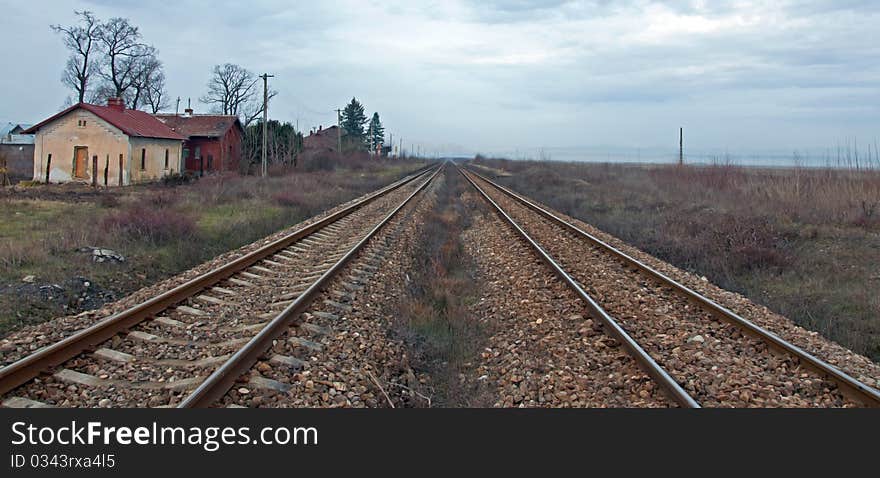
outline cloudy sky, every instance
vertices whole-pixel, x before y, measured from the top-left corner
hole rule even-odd
[[[215,64],[229,62],[276,75],[271,85],[280,92],[270,109],[273,117],[298,123],[302,129],[335,123],[335,110],[356,95],[369,111],[379,111],[388,132],[427,151],[466,153],[528,151],[544,148],[676,147],[679,126],[684,126],[688,147],[737,151],[790,150],[827,147],[855,137],[868,142],[880,137],[880,2],[868,0],[768,1],[556,1],[552,0],[440,1],[297,1],[110,0],[29,2],[0,0],[0,35],[5,66],[0,77],[0,121],[35,122],[58,110],[68,94],[58,79],[67,53],[48,24],[74,22],[73,9],[89,9],[101,17],[124,16],[140,27],[146,41],[156,45],[165,64],[170,96],[198,100]]]

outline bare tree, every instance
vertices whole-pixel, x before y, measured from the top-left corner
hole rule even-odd
[[[80,24],[75,26],[50,25],[50,28],[55,32],[61,34],[65,45],[71,53],[62,75],[62,83],[74,90],[80,103],[84,102],[91,77],[99,68],[99,39],[101,35],[102,25],[91,11],[76,11],[74,12],[80,19]]]
[[[157,93],[160,100],[164,92],[164,76],[163,65],[153,53],[137,60],[131,86],[132,93],[129,104],[132,109],[137,109],[143,107],[152,107],[151,101],[156,99]],[[160,82],[161,84],[155,85]]]
[[[154,71],[146,85],[143,93],[145,106],[148,106],[151,113],[155,114],[169,106],[166,89],[164,72],[161,67]]]
[[[114,86],[108,81],[103,81],[91,91],[88,102],[94,104],[104,104],[108,98],[117,97]],[[126,105],[131,104],[131,90],[127,90],[121,97]]]
[[[235,115],[239,117],[245,127],[258,118],[263,112],[261,95],[259,95],[258,77],[248,70],[238,65],[228,63],[223,65],[216,65],[213,70],[212,76],[208,83],[208,93],[200,98],[201,103],[212,105],[215,112],[226,115]],[[270,99],[276,95],[276,90],[269,93]]]
[[[240,108],[240,113],[238,115],[244,126],[248,126],[263,115],[263,106],[262,95],[255,95],[255,97],[251,99]],[[267,99],[269,102],[279,93],[275,90],[269,90]]]
[[[138,80],[138,74],[144,69],[144,62],[155,56],[156,49],[141,42],[141,35],[138,28],[130,24],[128,20],[116,17],[105,22],[100,30],[100,39],[106,58],[106,65],[101,71],[101,77],[112,86],[114,96],[138,102],[134,95],[125,95]]]

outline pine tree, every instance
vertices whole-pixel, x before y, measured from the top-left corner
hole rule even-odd
[[[384,134],[384,128],[382,125],[377,112],[374,113],[370,121],[369,131],[373,132],[372,133],[372,146],[375,150],[377,146],[380,147],[384,146],[385,139]]]
[[[364,111],[364,107],[355,98],[343,109],[341,117],[341,126],[347,137],[349,144],[363,146],[367,137],[364,128],[367,122],[367,118]]]

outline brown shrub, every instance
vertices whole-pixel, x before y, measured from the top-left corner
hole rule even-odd
[[[135,206],[111,214],[104,218],[101,225],[106,232],[118,235],[127,240],[148,242],[154,244],[184,239],[192,237],[196,229],[195,223],[191,218],[172,209],[165,209],[157,210],[149,207]]]

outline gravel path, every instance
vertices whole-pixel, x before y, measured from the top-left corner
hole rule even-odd
[[[704,406],[767,407],[833,407],[854,406],[838,392],[833,382],[799,368],[795,359],[770,353],[763,342],[743,335],[736,327],[717,320],[668,288],[656,283],[587,242],[523,206],[484,182],[480,182],[484,189],[586,289],[694,398]]]

